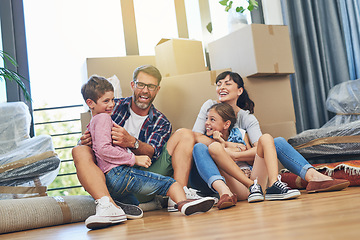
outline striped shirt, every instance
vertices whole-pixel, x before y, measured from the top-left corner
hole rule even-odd
[[[152,105],[151,105],[148,116],[144,122],[141,128],[139,136],[139,140],[146,143],[150,145],[154,148],[154,154],[152,158],[152,162],[158,159],[163,147],[170,137],[172,130],[171,124],[164,114],[159,111]],[[130,108],[132,100],[132,97],[123,98],[115,99],[115,105],[114,110],[112,116],[112,120],[117,124],[123,127],[126,121],[130,116]]]

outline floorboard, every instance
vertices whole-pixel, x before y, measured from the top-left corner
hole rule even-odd
[[[164,209],[145,213],[142,219],[128,221],[105,229],[93,230],[88,230],[83,222],[11,233],[0,235],[0,239],[130,239],[253,239],[274,239],[278,240],[285,239],[289,240],[300,239],[360,239],[360,187],[350,187],[342,191],[308,194],[302,191],[301,197],[297,199],[284,201],[268,201],[257,203],[238,202],[235,207],[220,211],[214,208],[207,213],[188,216],[184,216],[179,212],[169,213]]]

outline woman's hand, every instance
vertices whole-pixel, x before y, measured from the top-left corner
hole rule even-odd
[[[135,156],[135,165],[147,168],[151,166],[152,163],[150,158],[148,156],[144,155],[139,155],[141,156]]]
[[[89,131],[87,130],[86,130],[83,135],[82,135],[80,139],[81,141],[81,145],[85,145],[91,147],[92,145],[92,139]]]

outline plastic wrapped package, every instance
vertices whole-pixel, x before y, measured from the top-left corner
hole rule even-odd
[[[60,160],[54,150],[51,137],[46,135],[43,135],[31,138],[29,136],[31,118],[27,106],[20,101],[15,103],[10,103],[0,104],[0,112],[5,114],[0,116],[1,141],[0,146],[0,199],[18,198],[35,196],[46,195],[46,187],[54,180],[58,173],[60,166]]]
[[[360,79],[345,82],[334,86],[330,91],[327,99],[326,104],[328,110],[337,114],[337,115],[320,128],[316,129],[307,130],[295,136],[288,139],[288,142],[306,158],[333,156],[340,156],[344,157],[344,155],[352,156],[360,154]]]
[[[306,158],[310,158],[315,157],[331,155],[353,155],[360,154],[360,120],[357,121],[332,127],[328,127],[324,128],[307,130],[293,137],[288,139],[289,144],[290,144]]]
[[[0,103],[0,154],[6,153],[12,149],[16,148],[18,143],[23,140],[30,138],[29,134],[30,128],[31,118],[28,107],[25,103],[21,102],[12,102],[10,103]]]
[[[340,125],[345,124],[359,120],[360,120],[360,79],[356,80],[351,80],[337,85],[332,88],[329,93],[326,103],[327,110],[337,114],[337,115],[326,123],[322,128]]]

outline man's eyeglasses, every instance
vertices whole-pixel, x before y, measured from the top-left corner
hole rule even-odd
[[[135,81],[134,81],[136,88],[141,89],[145,89],[143,88],[147,87],[149,91],[155,91],[157,89],[158,85],[150,84],[146,84],[141,82]]]

